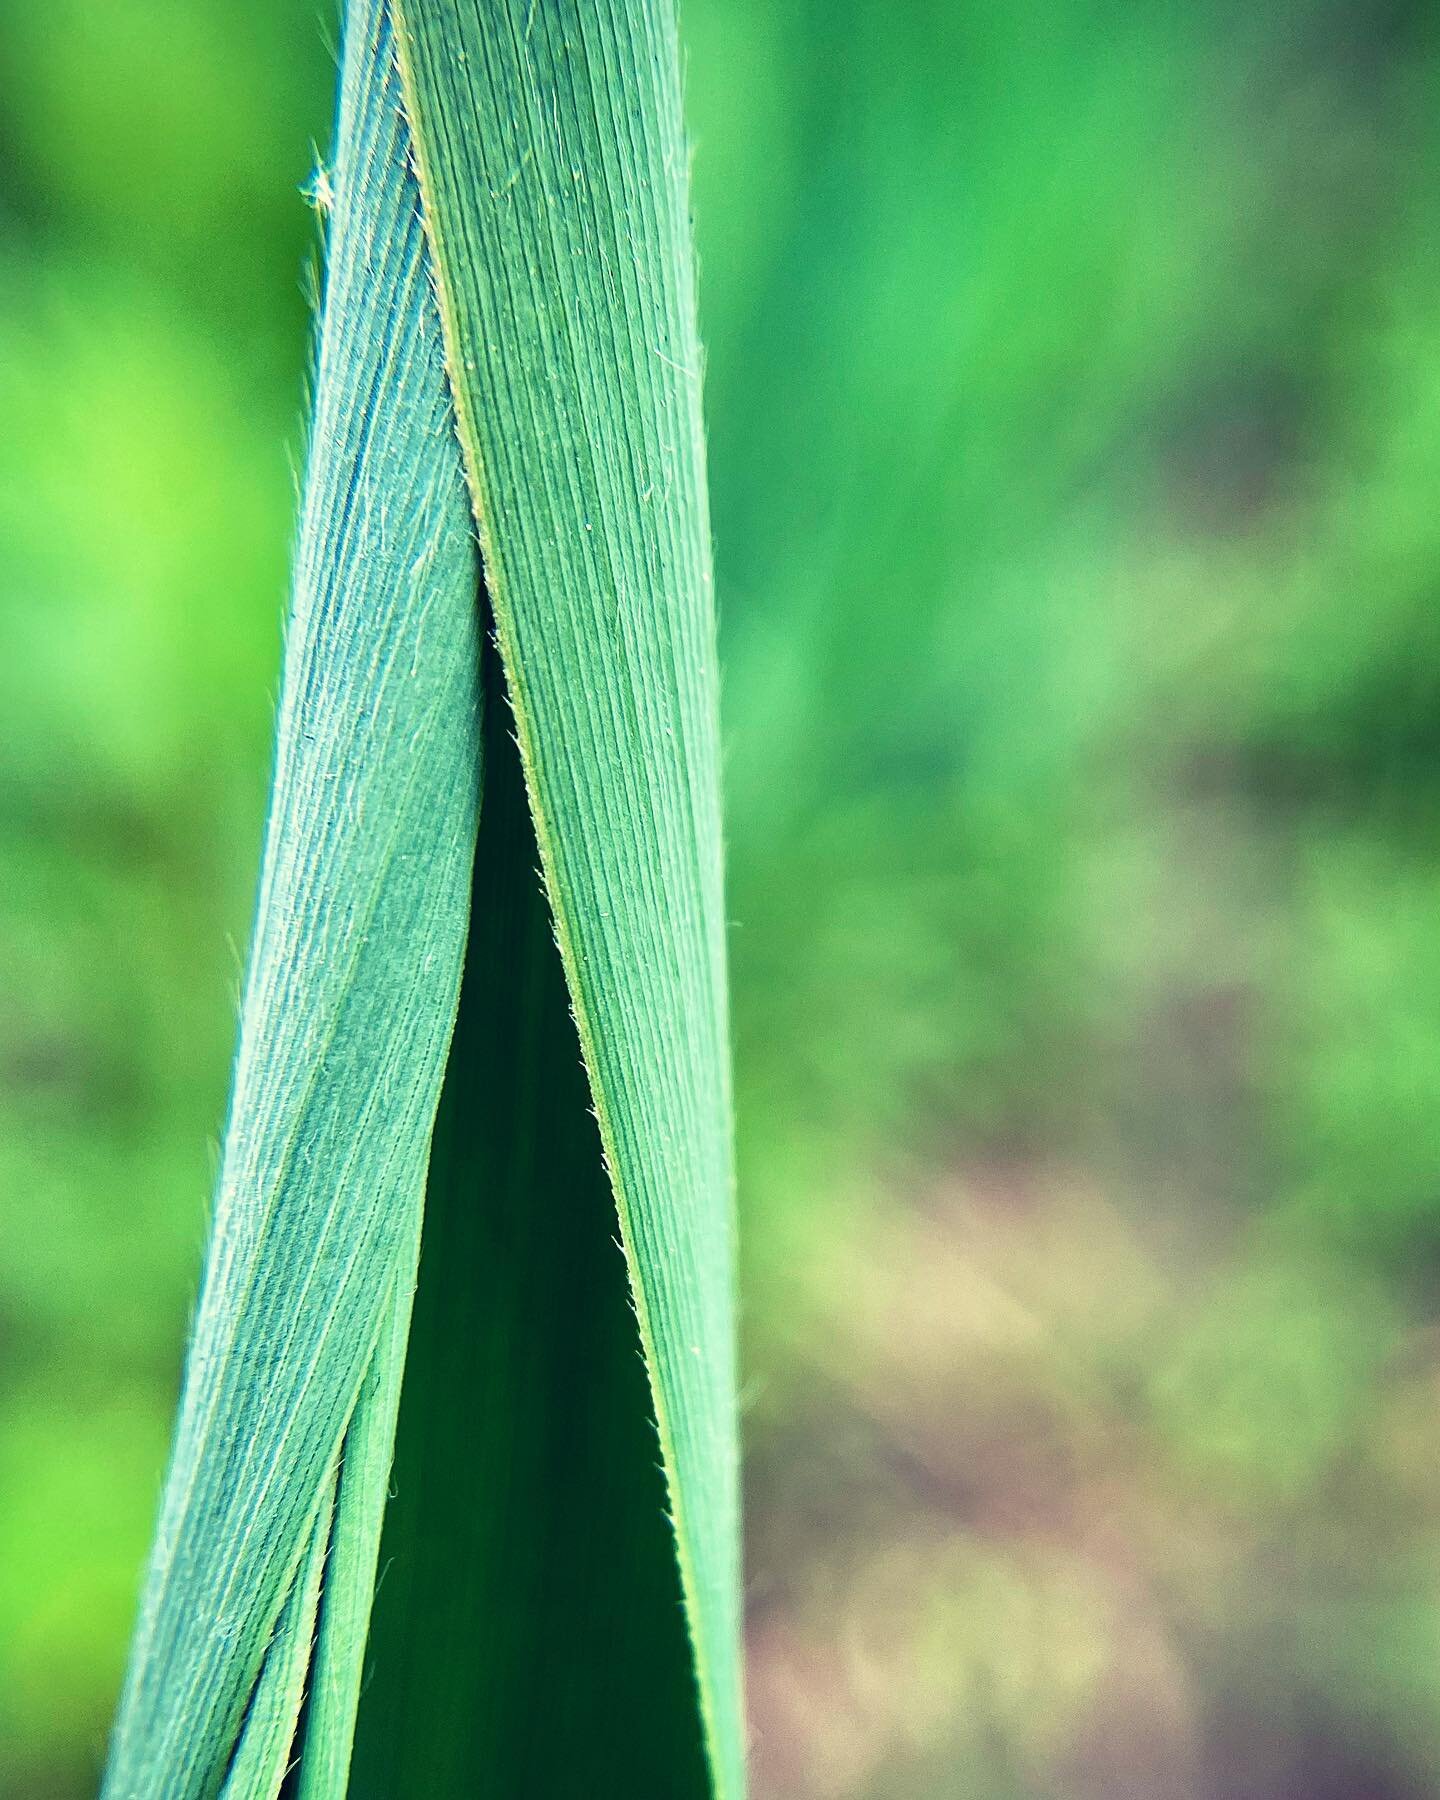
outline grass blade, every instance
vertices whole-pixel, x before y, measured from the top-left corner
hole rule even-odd
[[[264,870],[215,1223],[159,1534],[107,1777],[107,1794],[335,1797],[355,1793],[742,1796],[730,1150],[714,651],[693,290],[674,20],[667,7],[510,7],[353,0],[347,26],[317,400]],[[480,644],[477,519],[498,652]],[[399,1411],[399,1497],[381,1533]],[[491,793],[475,833],[481,762]]]
[[[397,1418],[411,1322],[413,1288],[419,1245],[420,1211],[416,1208],[414,1243],[400,1261],[393,1292],[345,1439],[339,1475],[334,1524],[303,1732],[303,1754],[298,1773],[298,1800],[327,1800],[347,1792],[357,1711],[379,1559],[382,1523],[390,1482]]]
[[[488,1793],[623,1800],[641,1794],[700,1800],[709,1789],[656,1435],[610,1195],[554,937],[535,867],[535,841],[502,695],[487,701],[486,777],[464,991],[433,1147],[421,1266],[373,1630],[351,1791],[360,1800],[405,1794],[445,1797]]]
[[[460,430],[544,874],[621,1225],[661,1442],[715,1791],[731,1798],[742,1792],[729,1096],[718,781],[717,683],[688,186],[675,14],[668,0],[397,0],[400,52]]]
[[[311,1529],[299,1572],[281,1614],[247,1710],[244,1729],[225,1780],[222,1800],[248,1800],[248,1796],[279,1793],[289,1760],[309,1668],[323,1572],[331,1536],[336,1482],[332,1473]]]
[[[311,1531],[389,1308],[411,1275],[431,1130],[459,991],[477,803],[478,574],[385,19],[378,5],[359,0],[348,18],[315,412],[285,668],[271,811],[220,1184],[170,1472],[104,1792],[137,1800],[216,1793],[235,1755],[250,1704],[265,1697],[277,1625],[313,1543]],[[352,1510],[347,1472],[340,1511]]]

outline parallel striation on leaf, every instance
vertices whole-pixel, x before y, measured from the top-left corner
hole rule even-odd
[[[545,877],[616,1200],[656,1410],[716,1791],[732,1800],[743,1792],[729,1082],[719,796],[718,689],[688,177],[675,12],[667,0],[395,0],[401,57],[460,431]]]
[[[355,0],[347,20],[316,396],[284,668],[270,815],[218,1191],[171,1465],[103,1792],[112,1800],[216,1794],[235,1762],[251,1793],[268,1791],[275,1760],[243,1747],[248,1722],[273,1733],[267,1661],[296,1647],[283,1614],[313,1560],[346,1432],[386,1321],[409,1308],[428,1150],[461,979],[479,786],[477,553],[459,459],[387,19],[378,0]],[[342,1477],[337,1516],[379,1511],[388,1468],[359,1497]]]
[[[694,284],[675,19],[668,0],[351,0],[347,15],[316,400],[258,912],[214,1225],[159,1531],[112,1751],[106,1795],[335,1800],[345,1793],[659,1794],[743,1800],[731,1164],[715,650]],[[383,1587],[367,1652],[398,1417],[397,1503],[385,1528]],[[481,566],[496,645],[480,641]],[[472,893],[482,763],[489,786]]]

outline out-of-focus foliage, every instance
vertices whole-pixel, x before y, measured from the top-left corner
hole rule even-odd
[[[296,191],[330,110],[334,71],[314,24],[286,4],[125,0],[97,9],[63,0],[45,15],[7,3],[0,16],[0,808],[0,1178],[5,1198],[0,1280],[0,1687],[0,1789],[43,1797],[93,1790],[159,1490],[227,1080],[240,950],[248,936],[293,508],[289,453],[296,446],[309,313],[301,282],[316,236]]]
[[[1425,1795],[1440,1777],[1440,21],[1406,0],[1175,4],[688,0],[687,22],[725,668],[748,1378],[751,1691],[761,1800]],[[283,0],[68,0],[42,11],[0,4],[0,1167],[7,1229],[0,1267],[0,1787],[39,1798],[87,1792],[100,1755],[158,1484],[211,1172],[258,841],[307,331],[301,278],[315,235],[296,192],[328,121],[333,68],[315,11]]]

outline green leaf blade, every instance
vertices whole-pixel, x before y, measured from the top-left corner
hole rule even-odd
[[[544,872],[621,1223],[662,1445],[716,1792],[732,1800],[743,1791],[729,1093],[720,826],[716,663],[688,183],[674,11],[665,1],[400,0],[398,35],[461,435]]]
[[[421,1220],[416,1208],[413,1245],[400,1259],[391,1296],[343,1444],[329,1557],[324,1576],[324,1599],[315,1638],[296,1788],[297,1800],[340,1800],[348,1791],[356,1722],[379,1563],[382,1530],[391,1477],[398,1410],[410,1332]]]
[[[353,1800],[522,1793],[529,1800],[631,1800],[637,1794],[704,1800],[710,1791],[660,1456],[615,1216],[549,913],[537,874],[535,840],[495,658],[488,663],[486,774],[464,987],[433,1147],[411,1341],[354,1763]]]
[[[108,1772],[107,1794],[266,1796],[513,1791],[742,1797],[730,1135],[714,641],[690,240],[674,19],[666,7],[502,7],[353,0],[349,10],[317,402],[261,892],[214,1230],[159,1535]],[[499,658],[479,646],[473,508],[481,531]],[[468,915],[481,764],[500,775]],[[481,670],[499,694],[501,662],[520,748],[478,696]],[[429,52],[458,80],[435,112],[422,69]],[[431,1219],[403,1394],[424,1188]],[[379,1540],[398,1407],[400,1498]],[[380,1592],[367,1688],[361,1684],[378,1565],[394,1566]],[[450,1054],[462,952],[467,972],[456,1053]]]
[[[225,1779],[221,1800],[252,1800],[253,1796],[278,1794],[283,1781],[301,1707],[319,1603],[320,1589],[333,1525],[334,1475],[326,1486],[297,1575],[281,1613],[247,1709],[244,1727]]]
[[[478,796],[478,570],[385,15],[375,0],[357,0],[347,22],[326,299],[266,848],[219,1189],[169,1477],[105,1784],[113,1800],[215,1794],[231,1768],[280,1618],[312,1542],[311,1531],[397,1284],[411,1281],[428,1148],[458,994]]]

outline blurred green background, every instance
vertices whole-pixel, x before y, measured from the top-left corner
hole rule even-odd
[[[745,1293],[751,1684],[756,1800],[1403,1800],[1440,1793],[1440,12],[1423,0],[691,0],[685,5],[725,668]],[[156,1500],[203,1231],[259,843],[318,235],[299,193],[330,130],[334,23],[312,0],[0,0],[0,1791],[47,1800],[92,1790]]]

